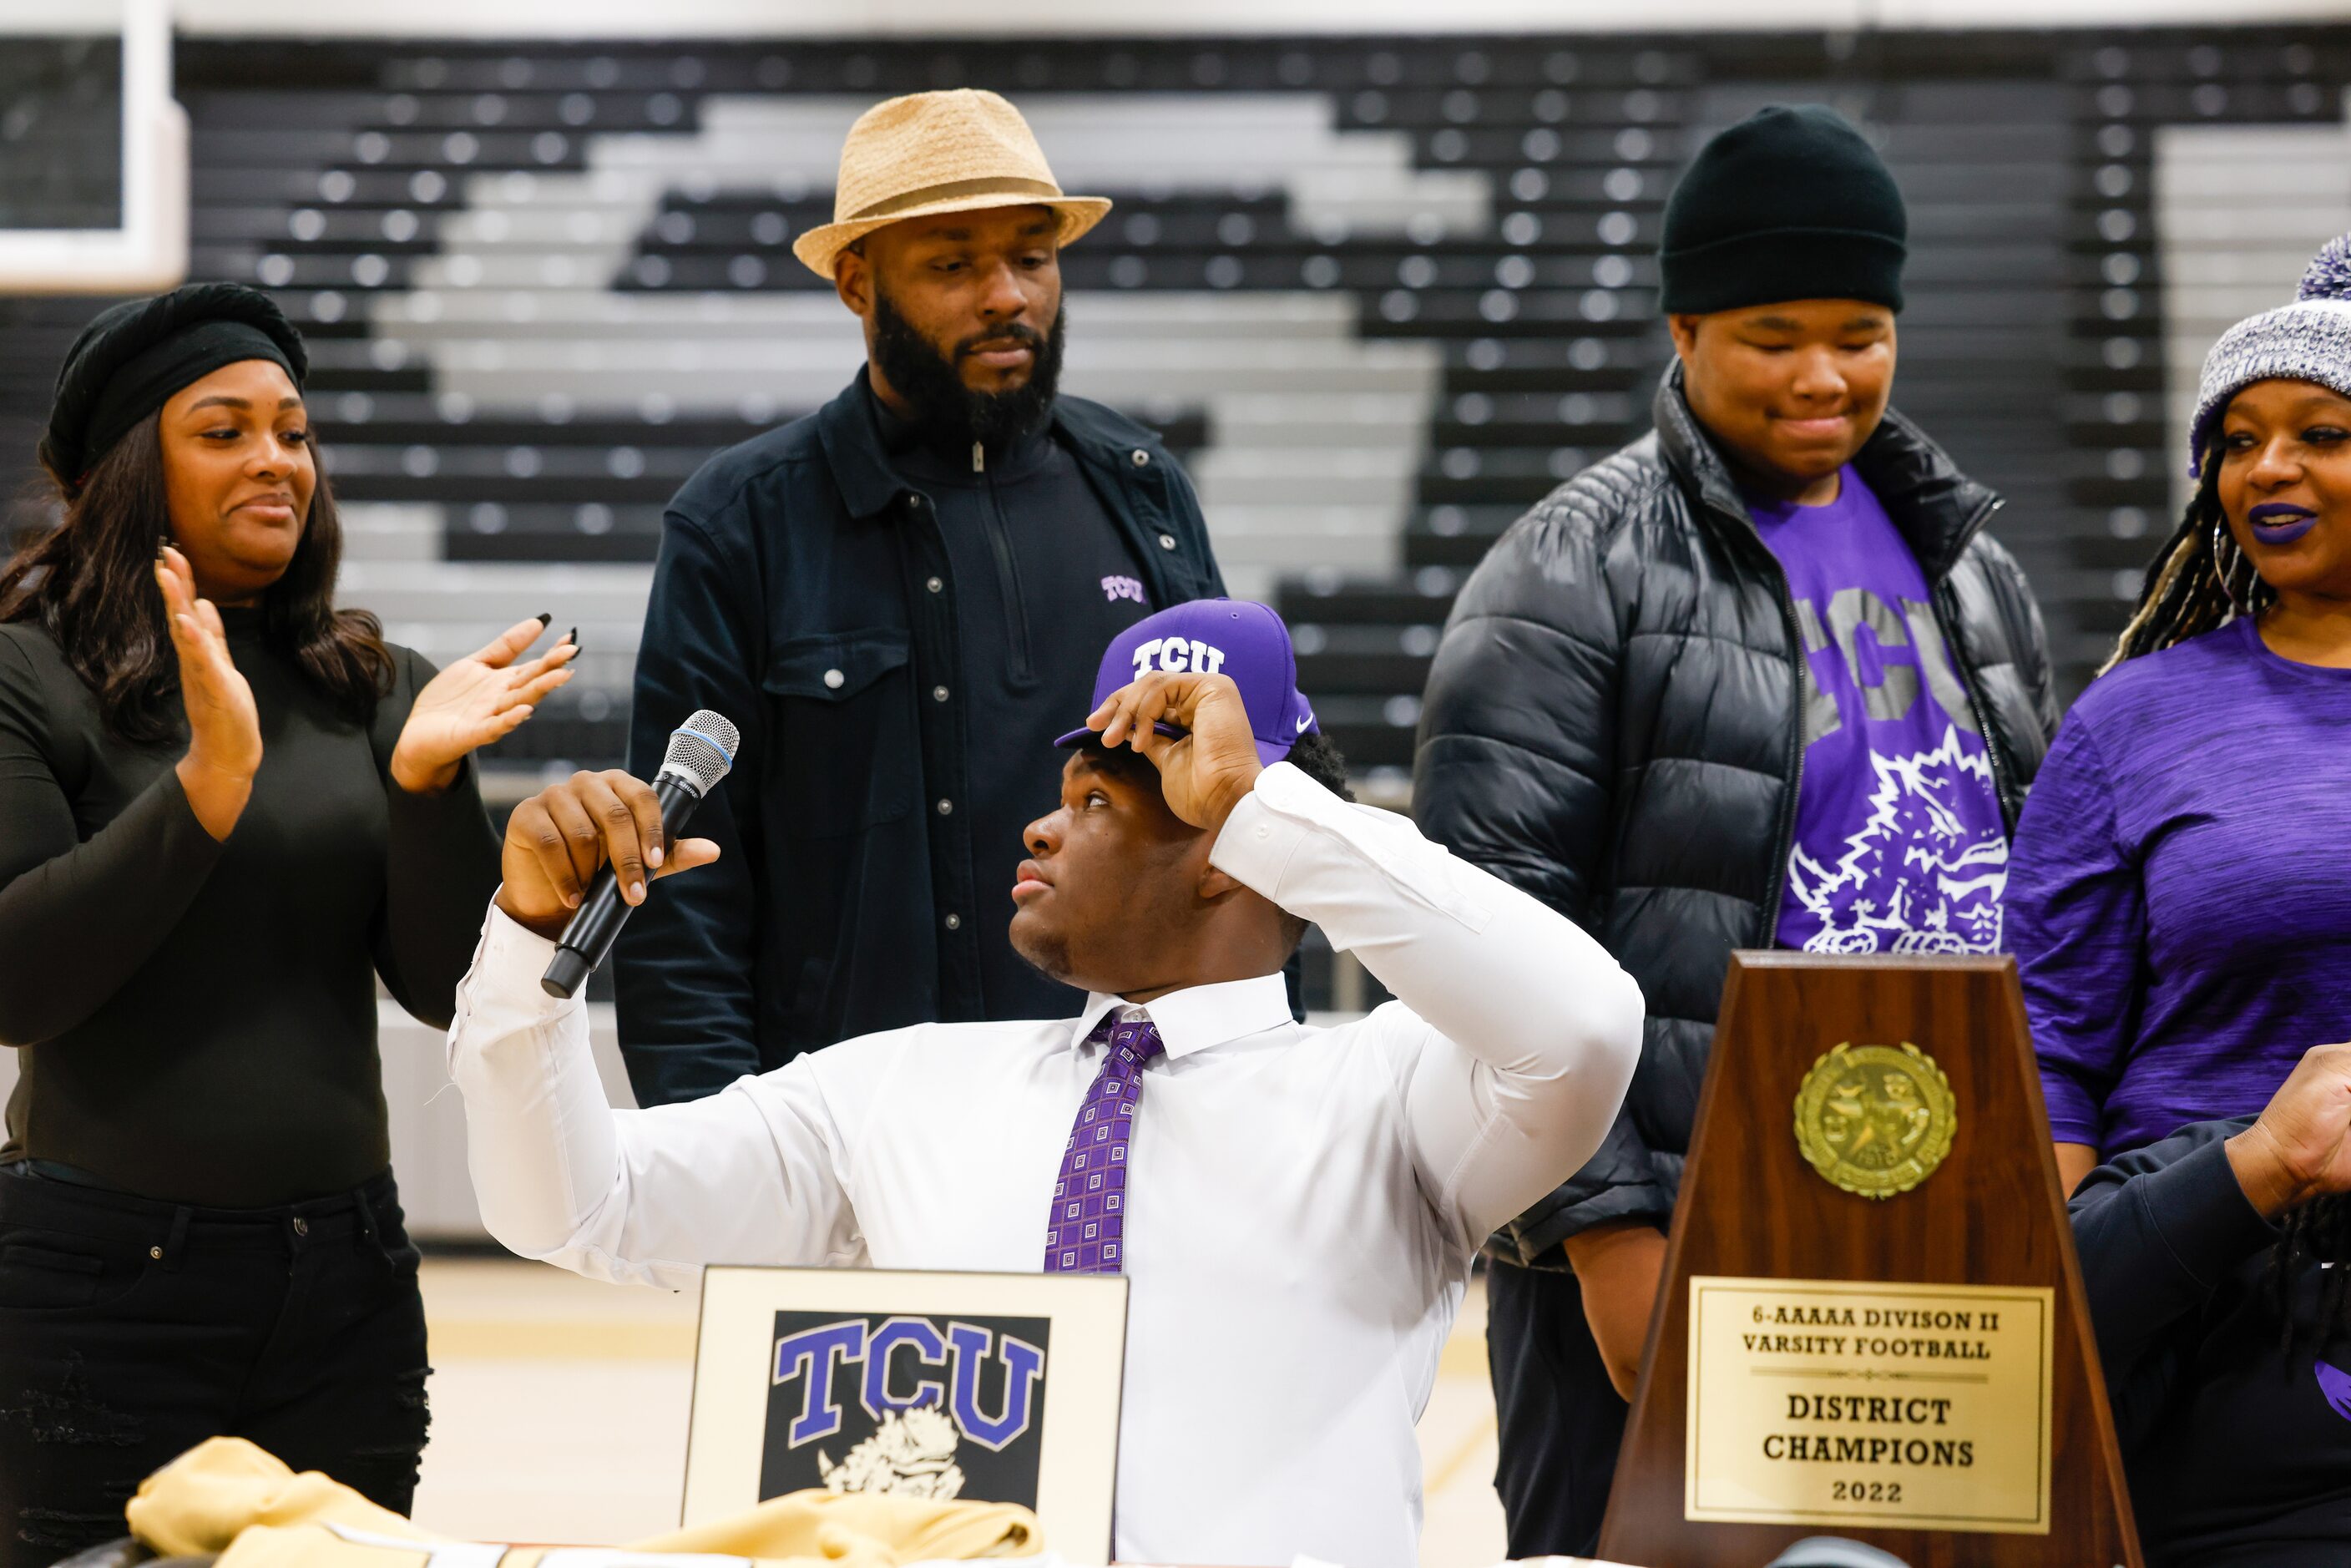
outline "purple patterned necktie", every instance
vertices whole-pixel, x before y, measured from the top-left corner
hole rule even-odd
[[[1088,1038],[1105,1042],[1103,1062],[1083,1102],[1064,1152],[1050,1218],[1044,1264],[1045,1272],[1121,1273],[1128,1149],[1144,1064],[1164,1050],[1157,1027],[1137,1009],[1133,1017],[1106,1016]]]

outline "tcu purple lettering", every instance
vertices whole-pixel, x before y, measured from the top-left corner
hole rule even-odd
[[[841,1430],[843,1412],[833,1393],[835,1369],[844,1364],[860,1366],[859,1400],[876,1420],[886,1411],[944,1406],[966,1437],[998,1451],[1029,1428],[1045,1360],[1043,1350],[1012,1335],[958,1322],[950,1322],[943,1337],[933,1321],[895,1316],[871,1331],[861,1319],[831,1323],[777,1340],[771,1378],[776,1385],[804,1378],[800,1411],[789,1428],[788,1442],[795,1448]],[[992,1416],[981,1407],[979,1387],[982,1364],[999,1353],[1006,1366],[1001,1409]],[[902,1389],[893,1389],[893,1371],[914,1373]],[[892,1367],[893,1352],[906,1352],[898,1368]]]
[[[1134,653],[1135,679],[1153,672],[1219,674],[1227,655],[1223,650],[1193,639],[1170,638],[1148,640],[1137,645]]]

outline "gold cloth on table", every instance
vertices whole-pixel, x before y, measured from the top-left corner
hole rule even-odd
[[[463,1544],[434,1535],[319,1472],[298,1473],[245,1439],[220,1437],[204,1442],[145,1479],[126,1511],[131,1533],[162,1556],[220,1553],[219,1568],[539,1568],[543,1558],[580,1548]],[[1016,1505],[810,1490],[789,1494],[719,1521],[597,1552],[609,1562],[611,1552],[748,1561],[778,1568],[893,1568],[917,1562],[1034,1555],[1042,1550],[1042,1531],[1033,1512]]]

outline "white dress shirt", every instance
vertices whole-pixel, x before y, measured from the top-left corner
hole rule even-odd
[[[1145,1005],[1165,1048],[1144,1071],[1130,1152],[1125,1240],[1131,1289],[1116,1503],[1115,1553],[1127,1562],[1287,1565],[1300,1552],[1360,1568],[1410,1568],[1416,1559],[1421,1467],[1415,1434],[1478,1244],[1592,1155],[1622,1102],[1637,1056],[1643,1001],[1632,979],[1574,923],[1424,840],[1402,816],[1354,808],[1286,763],[1266,770],[1221,830],[1212,863],[1352,951],[1400,998],[1355,1023],[1323,1030],[1292,1022],[1280,974],[1175,991]],[[537,983],[553,947],[493,908],[450,1035],[451,1071],[466,1101],[471,1170],[487,1229],[514,1251],[601,1279],[684,1288],[707,1263],[1041,1271],[1051,1193],[1073,1120],[1102,1059],[1085,1037],[1119,998],[1095,995],[1076,1020],[923,1025],[844,1041],[698,1102],[646,1111],[612,1111],[598,1083],[580,1003],[549,998]]]

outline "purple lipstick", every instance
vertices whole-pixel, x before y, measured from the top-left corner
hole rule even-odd
[[[2319,516],[2311,508],[2290,503],[2273,502],[2257,505],[2249,511],[2247,519],[2256,538],[2267,546],[2284,546],[2301,538],[2315,526]]]

